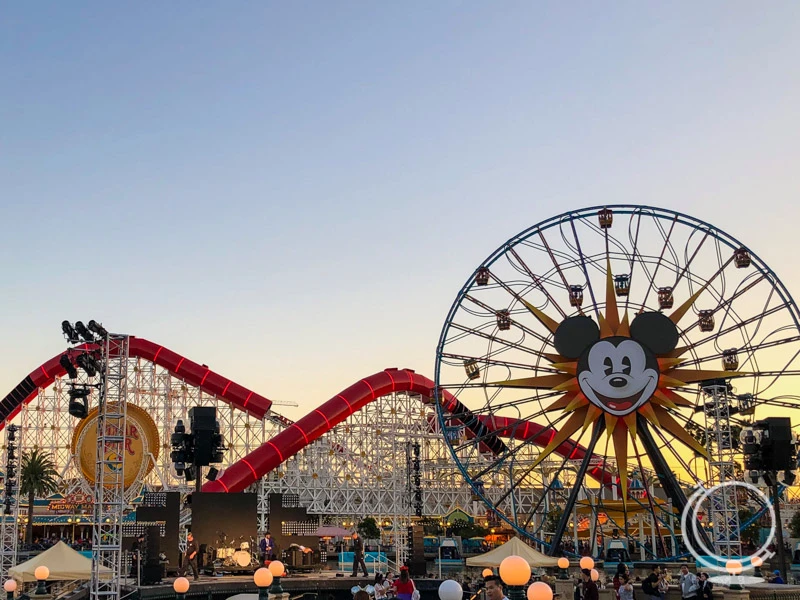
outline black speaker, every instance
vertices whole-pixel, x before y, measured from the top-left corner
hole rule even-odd
[[[165,569],[164,565],[158,564],[152,565],[144,565],[142,568],[142,572],[141,581],[143,585],[152,585],[159,584],[165,576]]]
[[[769,417],[762,421],[766,426],[767,435],[762,442],[762,457],[764,465],[764,469],[772,471],[794,470],[796,466],[796,456],[792,442],[791,419],[787,417]]]
[[[145,565],[150,566],[159,564],[159,555],[161,551],[161,542],[160,527],[158,526],[149,526],[146,528],[145,541],[145,548],[143,554]]]
[[[407,565],[409,569],[409,575],[413,577],[417,576],[421,577],[427,575],[427,566],[425,560],[411,559],[407,561]]]
[[[189,410],[190,427],[194,438],[194,464],[200,466],[207,466],[211,464],[213,458],[213,438],[216,427],[216,407],[194,407]]]

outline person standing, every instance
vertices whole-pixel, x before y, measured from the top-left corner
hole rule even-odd
[[[364,558],[364,545],[359,535],[356,531],[352,536],[353,540],[353,570],[351,577],[358,577],[358,569],[359,565],[363,569],[364,577],[368,577],[368,573]]]
[[[599,600],[599,591],[596,584],[591,577],[591,571],[588,569],[581,569],[583,591],[582,600]]]
[[[660,600],[659,592],[657,588],[660,577],[660,567],[657,565],[653,567],[652,572],[642,581],[642,591],[648,598],[648,600]]]
[[[632,584],[630,578],[630,576],[627,572],[620,575],[620,584],[618,592],[620,600],[634,600],[634,592]]]
[[[184,555],[184,568],[187,564],[192,568],[193,577],[196,582],[199,578],[198,565],[198,554],[199,548],[194,538],[193,534],[190,531],[187,535],[187,542],[186,551]]]
[[[629,569],[626,563],[619,563],[617,566],[617,570],[615,575],[612,581],[614,589],[616,594],[617,600],[620,600],[620,595],[619,590],[622,584],[622,576],[629,574]]]
[[[131,570],[131,577],[138,581],[141,570],[142,558],[142,553],[144,549],[145,535],[141,533],[137,535],[137,536],[131,548],[132,555]]]
[[[679,582],[682,600],[696,600],[698,588],[698,583],[696,575],[690,572],[687,565],[681,565],[681,573]]]
[[[267,531],[264,535],[264,538],[260,541],[259,548],[260,546],[261,560],[262,564],[264,564],[268,561],[274,560],[275,552],[275,543],[271,536],[271,532]]]
[[[503,583],[500,577],[496,575],[492,575],[484,578],[484,582],[487,600],[508,600],[503,589]]]
[[[711,581],[709,581],[707,573],[701,573],[699,577],[699,583],[698,594],[699,600],[712,600],[713,596],[713,585]]]

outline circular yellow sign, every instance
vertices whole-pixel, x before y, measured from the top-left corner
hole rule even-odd
[[[160,450],[158,428],[148,413],[140,407],[127,403],[125,440],[122,449],[125,453],[124,460],[124,486],[127,488],[144,477],[153,469]],[[79,422],[73,433],[71,445],[72,453],[83,476],[90,484],[94,484],[96,475],[97,449],[97,424],[98,408],[94,408],[87,416]],[[119,447],[107,449],[106,459],[115,460]]]

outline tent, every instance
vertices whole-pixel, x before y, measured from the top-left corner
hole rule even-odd
[[[19,582],[36,582],[34,571],[39,566],[47,566],[51,572],[48,581],[71,580],[87,580],[91,578],[92,560],[75,551],[62,541],[27,561],[9,569],[9,575]],[[104,578],[110,578],[112,572],[106,567],[102,567],[101,574]]]
[[[552,567],[557,566],[558,558],[550,557],[545,555],[529,546],[518,537],[513,537],[506,543],[501,546],[481,555],[473,557],[467,558],[467,566],[478,567],[499,567],[502,560],[509,556],[515,555],[523,557],[528,562],[531,567]]]
[[[319,537],[349,537],[353,534],[351,531],[340,527],[332,526],[320,526],[313,535]]]

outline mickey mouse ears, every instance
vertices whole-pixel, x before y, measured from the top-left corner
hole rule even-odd
[[[659,355],[671,352],[677,345],[679,337],[676,325],[667,317],[659,312],[645,312],[636,316],[630,326],[630,337],[649,349],[654,354]],[[554,344],[557,351],[561,356],[572,359],[577,359],[594,343],[600,339],[600,330],[598,326],[589,316],[574,316],[566,319],[559,325],[554,334]]]

